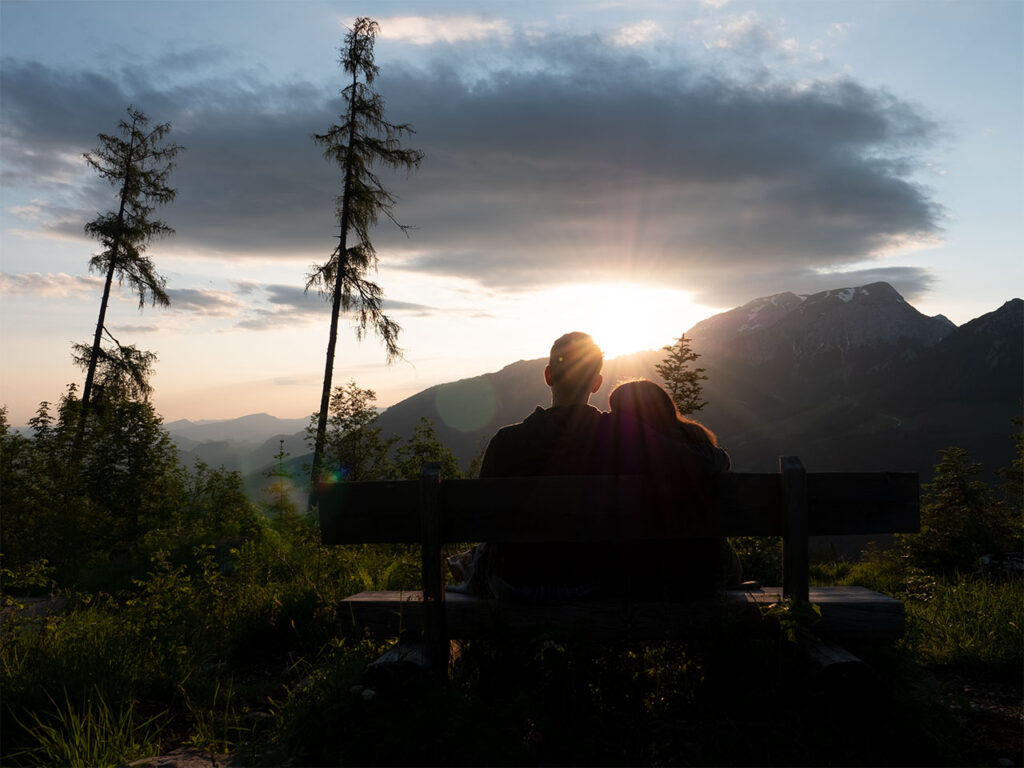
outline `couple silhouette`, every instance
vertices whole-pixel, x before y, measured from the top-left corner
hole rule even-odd
[[[609,396],[610,412],[603,412],[589,404],[589,398],[602,386],[603,353],[588,334],[573,331],[555,340],[543,376],[551,391],[551,408],[539,407],[522,422],[501,428],[489,442],[481,468],[480,477],[556,475],[643,475],[687,483],[695,495],[706,492],[710,476],[729,470],[729,458],[709,429],[680,415],[667,392],[653,381],[637,380],[618,384]],[[466,579],[462,590],[515,602],[548,603],[615,595],[661,599],[696,599],[709,596],[720,586],[731,562],[725,543],[718,539],[692,539],[686,540],[625,543],[486,543],[451,560],[453,573]]]

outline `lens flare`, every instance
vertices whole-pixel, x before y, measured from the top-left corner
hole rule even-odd
[[[478,380],[458,381],[449,386],[438,389],[435,401],[435,406],[442,421],[448,426],[462,432],[474,431],[490,424],[497,412],[498,403],[496,394],[489,382]]]

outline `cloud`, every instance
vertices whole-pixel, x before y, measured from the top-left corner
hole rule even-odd
[[[45,274],[36,272],[14,274],[0,273],[0,292],[10,294],[35,295],[53,297],[64,297],[87,294],[97,294],[102,290],[103,280],[98,277],[78,275],[74,276],[63,273]]]
[[[302,287],[282,284],[259,285],[247,283],[239,286],[239,293],[246,295],[262,294],[269,307],[251,305],[244,319],[237,323],[238,327],[253,330],[264,330],[324,320],[330,313],[330,302],[315,291],[306,292]],[[382,308],[389,313],[401,313],[410,312],[422,315],[434,313],[437,308],[415,303],[385,299]],[[346,315],[343,322],[352,316]]]
[[[116,323],[111,326],[118,334],[125,333],[139,334],[148,333],[154,333],[162,330],[159,326],[147,324],[126,324]]]
[[[712,34],[716,36],[705,44],[720,48],[729,49],[742,48],[748,50],[754,49],[759,50],[769,46],[775,42],[775,35],[769,28],[757,22],[757,14],[751,11],[739,16],[733,16],[713,27]]]
[[[877,282],[888,282],[905,298],[912,302],[921,298],[930,290],[935,281],[933,275],[928,271],[919,267],[879,267],[873,268],[830,271],[821,271],[809,269],[783,269],[757,274],[751,280],[736,284],[725,281],[716,282],[716,275],[708,276],[703,288],[695,294],[694,301],[709,303],[713,300],[728,305],[738,305],[749,301],[752,296],[764,296],[789,291],[806,294],[846,287],[862,286]]]
[[[488,19],[478,16],[465,15],[461,16],[401,16],[380,19],[381,32],[379,37],[407,42],[421,46],[430,45],[440,42],[451,44],[458,42],[482,40],[493,36],[506,37],[510,32],[510,26],[502,19]]]
[[[625,47],[644,44],[664,35],[657,22],[646,20],[621,27],[611,38],[614,45]]]
[[[421,69],[388,62],[376,84],[387,101],[387,118],[416,127],[406,144],[427,153],[420,170],[409,177],[382,174],[397,198],[396,217],[415,228],[408,238],[385,222],[373,232],[381,258],[402,269],[472,279],[484,290],[522,290],[568,282],[629,280],[681,287],[713,304],[718,295],[765,295],[760,286],[780,276],[797,281],[785,290],[808,290],[816,274],[898,254],[901,248],[941,236],[942,209],[914,179],[938,127],[915,107],[848,77],[800,81],[715,75],[700,61],[663,67],[643,57],[636,46],[617,48],[594,36],[522,35],[499,40],[495,32],[466,49],[478,59],[460,69],[443,56]],[[226,260],[245,255],[310,262],[325,259],[336,241],[335,200],[340,191],[340,170],[324,161],[309,137],[338,119],[337,83],[265,82],[251,75],[205,77],[159,90],[140,76],[128,81],[116,73],[54,70],[32,62],[5,61],[0,71],[4,99],[4,184],[26,189],[24,201],[56,195],[79,206],[80,219],[65,212],[44,231],[80,236],[82,222],[113,205],[112,191],[70,160],[91,147],[99,130],[109,132],[129,102],[143,107],[155,121],[172,121],[171,139],[187,146],[171,178],[179,197],[159,213],[178,233],[160,249],[181,248]],[[262,313],[246,314],[243,322],[257,325],[308,318],[317,299],[270,287]],[[764,34],[751,19],[721,32],[733,41]],[[468,24],[446,27],[451,36],[485,28]]]
[[[178,289],[170,288],[166,291],[171,303],[171,310],[182,312],[196,313],[208,316],[235,316],[243,309],[243,305],[229,294],[223,292],[200,289]]]

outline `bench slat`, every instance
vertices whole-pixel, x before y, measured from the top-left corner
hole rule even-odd
[[[783,535],[784,530],[780,478],[778,474],[730,473],[715,479],[714,510],[692,503],[694,492],[638,477],[547,477],[464,480],[443,480],[439,486],[442,541],[589,541],[625,539],[660,539],[693,536]],[[868,534],[918,531],[919,522],[919,487],[916,473],[807,473],[808,531],[810,535]],[[339,483],[322,494],[319,501],[321,527],[325,544],[368,543],[418,543],[421,535],[417,481]],[[666,514],[666,494],[677,494],[676,508],[690,506],[685,513]]]
[[[920,486],[918,473],[807,473],[807,490],[809,510],[808,521],[810,535],[838,535],[894,533],[914,533],[920,531],[920,511],[919,506]]]
[[[419,481],[381,481],[377,482],[354,482],[338,483],[321,492],[318,500],[320,527],[324,544],[390,543],[419,543],[421,539],[421,525],[419,507]]]
[[[446,613],[449,635],[457,640],[490,636],[499,628],[525,628],[549,626],[578,631],[596,639],[653,639],[688,636],[701,629],[702,622],[720,614],[723,609],[739,611],[757,604],[770,604],[780,599],[781,587],[767,587],[758,592],[731,591],[725,594],[724,600],[690,604],[678,604],[613,601],[585,601],[555,605],[518,605],[455,593],[446,595]],[[846,640],[895,639],[903,634],[905,627],[904,605],[900,601],[862,587],[819,587],[810,589],[810,601],[821,608],[822,619],[814,628],[821,636]],[[341,624],[351,631],[378,637],[393,637],[406,630],[415,631],[423,627],[422,592],[363,592],[346,599],[340,604]]]

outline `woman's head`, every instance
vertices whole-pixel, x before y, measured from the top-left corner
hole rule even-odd
[[[609,404],[613,414],[632,418],[660,431],[682,433],[687,440],[708,441],[717,446],[716,436],[700,423],[680,415],[670,396],[665,389],[654,382],[643,378],[618,384],[609,395]]]
[[[680,417],[675,406],[667,392],[654,382],[642,379],[620,383],[609,395],[609,404],[613,413],[629,416],[652,426],[665,426],[674,425]]]

